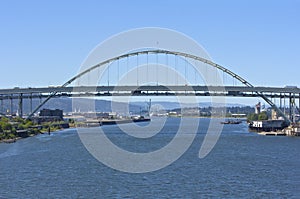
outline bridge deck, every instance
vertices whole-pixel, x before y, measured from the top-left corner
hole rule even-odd
[[[63,93],[71,93],[92,92],[116,92],[149,91],[172,91],[177,92],[184,91],[207,92],[255,92],[283,94],[290,94],[288,93],[296,94],[300,94],[300,88],[272,87],[256,87],[234,86],[175,86],[162,86],[140,86],[139,87],[135,86],[91,86],[69,87],[51,87],[29,88],[22,88],[4,89],[0,89],[0,95],[23,94],[46,93],[58,92]]]

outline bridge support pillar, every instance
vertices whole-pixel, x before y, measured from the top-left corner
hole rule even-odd
[[[280,107],[279,107],[281,111],[282,109],[282,97],[280,92],[280,99],[279,97],[280,103]]]
[[[5,114],[4,111],[4,104],[2,96],[1,99],[1,113],[4,114]]]
[[[284,114],[285,116],[286,114],[286,102],[285,95],[284,93],[284,97],[283,101],[284,99],[283,104],[284,108],[283,106]]]
[[[13,95],[11,95],[10,100],[10,114],[13,115]]]
[[[295,114],[296,105],[296,101],[295,94],[293,94],[292,103],[292,120],[293,118],[292,122],[294,123],[296,122],[295,118],[296,119],[295,115],[296,113]]]
[[[23,96],[22,92],[19,96],[19,100],[18,109],[19,117],[22,117],[23,115]]]
[[[299,105],[298,107],[300,110],[300,92],[299,95],[298,101]],[[299,114],[300,114],[300,113],[299,112]]]
[[[293,121],[292,112],[292,96],[290,92],[289,97],[289,117],[291,121]]]
[[[30,95],[30,114],[32,111],[32,92]]]

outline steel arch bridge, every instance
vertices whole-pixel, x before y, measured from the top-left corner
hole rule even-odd
[[[128,53],[108,59],[90,67],[84,70],[78,74],[67,81],[59,87],[56,87],[59,89],[67,87],[75,81],[94,70],[103,66],[124,58],[128,58],[133,56],[155,54],[161,54],[178,56],[185,59],[189,58],[189,59],[201,62],[210,66],[218,70],[223,72],[237,80],[245,86],[249,88],[255,88],[253,85],[243,78],[232,71],[220,65],[215,63],[210,60],[194,55],[188,53],[165,50],[158,49],[160,50],[143,50],[135,52]],[[278,115],[283,117],[287,122],[290,122],[290,119],[277,107],[275,103],[274,103],[260,91],[255,91],[256,95],[260,97],[267,103],[276,111]],[[30,118],[48,101],[58,93],[58,91],[52,91],[45,100],[41,103],[29,114],[28,118]]]

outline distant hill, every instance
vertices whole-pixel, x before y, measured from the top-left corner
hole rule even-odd
[[[129,104],[122,102],[113,102],[105,100],[94,100],[83,98],[74,100],[74,101],[70,98],[51,98],[42,108],[57,109],[61,109],[65,112],[80,111],[93,111],[95,110],[99,112],[109,112],[116,111],[120,113],[127,112],[128,108],[130,112],[135,113],[139,113],[140,111],[147,110],[148,102],[144,101],[136,102],[130,102]],[[162,109],[169,110],[177,109],[182,107],[186,108],[187,107],[207,107],[211,106],[211,102],[202,102],[198,104],[193,104],[185,103],[181,105],[177,102],[156,101],[152,101],[152,105],[156,105],[161,107]],[[23,101],[23,113],[30,113],[30,105],[29,100],[25,99]],[[4,104],[4,110],[10,110],[10,101],[5,99]],[[18,107],[18,100],[13,100],[13,112],[16,112]],[[227,107],[241,107],[246,106],[241,104],[226,104]],[[39,104],[40,100],[38,99],[33,99],[33,109]],[[217,104],[214,106],[224,106],[221,104]]]
[[[152,105],[159,105],[163,107],[165,108],[163,109],[170,110],[180,108],[197,107],[209,107],[213,105],[209,102],[201,102],[197,104],[185,103],[181,104],[177,102],[173,102],[157,101],[152,101]],[[227,102],[226,107],[243,107],[247,105],[239,104],[228,103]],[[148,102],[132,102],[131,104],[138,106],[142,106],[146,104]],[[217,104],[213,104],[217,107],[223,107],[224,105],[225,104],[218,103]]]

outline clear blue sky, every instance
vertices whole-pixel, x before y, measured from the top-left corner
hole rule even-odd
[[[193,38],[207,50],[215,62],[225,66],[248,80],[256,86],[278,86],[293,85],[300,86],[300,0],[273,1],[269,0],[263,1],[254,0],[242,1],[237,0],[221,1],[211,0],[203,1],[199,0],[191,1],[160,0],[154,1],[117,1],[113,0],[105,1],[13,1],[0,1],[0,79],[0,88],[59,85],[77,73],[81,64],[92,49],[103,40],[116,33],[134,28],[147,27],[160,27],[173,29],[181,32]]]

